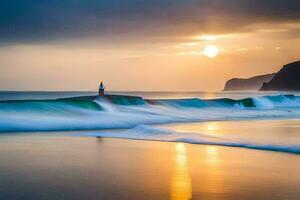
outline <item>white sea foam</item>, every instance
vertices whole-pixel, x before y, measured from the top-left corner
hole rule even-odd
[[[84,136],[95,136],[141,140],[149,140],[171,142],[184,142],[196,144],[205,144],[237,147],[293,153],[300,153],[300,147],[291,145],[266,143],[263,144],[254,142],[212,137],[201,133],[184,133],[171,130],[154,127],[151,125],[178,122],[198,122],[220,120],[278,119],[300,119],[300,97],[289,95],[279,95],[277,96],[269,96],[248,98],[239,100],[227,99],[223,99],[203,100],[195,98],[191,99],[144,100],[140,100],[132,103],[131,99],[123,99],[117,103],[111,101],[100,99],[96,100],[80,99],[44,100],[32,101],[4,101],[0,102],[0,132],[46,131],[71,130],[102,130],[97,133],[85,133]],[[109,130],[103,132],[103,129],[122,129],[127,130],[117,132]]]
[[[265,143],[256,143],[233,139],[228,139],[217,137],[215,137],[199,133],[194,133],[178,132],[173,130],[144,125],[139,125],[131,129],[122,131],[114,132],[83,133],[79,135],[84,136],[88,136],[97,137],[126,139],[139,140],[157,141],[166,142],[181,142],[193,144],[212,145],[244,148],[260,150],[274,151],[290,153],[296,154],[300,154],[300,146],[283,144]]]
[[[45,131],[68,130],[87,130],[104,129],[131,128],[141,124],[159,124],[175,122],[188,122],[201,121],[224,120],[235,120],[285,118],[300,118],[300,102],[299,97],[286,95],[288,96],[279,95],[279,96],[242,99],[243,100],[221,99],[210,100],[192,99],[152,100],[151,102],[146,100],[137,105],[126,102],[126,105],[114,104],[108,101],[98,100],[93,101],[89,100],[57,100],[23,101],[0,102],[0,132],[25,131]]]

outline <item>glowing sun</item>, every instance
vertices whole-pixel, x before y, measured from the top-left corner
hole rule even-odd
[[[217,56],[219,52],[219,50],[216,46],[212,45],[208,45],[204,47],[203,54],[208,57],[211,58],[213,58]]]

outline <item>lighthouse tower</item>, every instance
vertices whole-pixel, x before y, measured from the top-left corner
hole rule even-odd
[[[104,96],[105,87],[102,81],[99,86],[99,91],[98,92],[99,96]]]

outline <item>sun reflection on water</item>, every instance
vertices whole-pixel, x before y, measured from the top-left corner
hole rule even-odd
[[[217,164],[220,160],[219,156],[219,152],[218,147],[214,146],[207,146],[206,149],[206,157],[207,155],[206,160],[207,162],[213,164]]]
[[[206,129],[209,131],[214,132],[219,130],[218,124],[216,123],[210,123],[206,125]]]
[[[180,143],[176,144],[175,166],[175,170],[172,178],[171,189],[171,200],[187,200],[191,199],[192,195],[192,189],[191,180],[188,169],[188,162],[186,152],[185,144]]]

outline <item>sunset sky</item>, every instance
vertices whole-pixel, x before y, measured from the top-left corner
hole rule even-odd
[[[100,80],[105,82],[109,90],[170,91],[215,91],[222,90],[227,79],[235,77],[247,77],[274,72],[280,69],[282,65],[293,61],[300,60],[300,1],[295,0],[115,0],[0,0],[0,90],[96,90]]]

